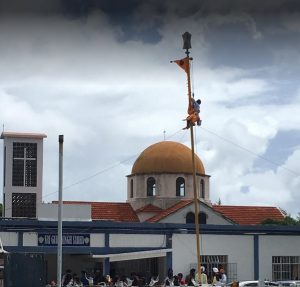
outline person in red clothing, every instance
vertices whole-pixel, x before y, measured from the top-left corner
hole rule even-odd
[[[183,274],[182,273],[178,273],[177,277],[178,275],[178,280],[180,284],[181,285],[185,285],[185,280],[183,278]]]

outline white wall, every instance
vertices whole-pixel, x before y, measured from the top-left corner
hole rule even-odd
[[[23,246],[38,246],[38,237],[37,233],[31,232],[25,232],[23,235]]]
[[[259,271],[260,279],[268,279],[272,280],[272,256],[300,256],[300,236],[275,236],[259,235],[259,260],[260,262],[259,267]]]
[[[63,209],[62,213],[63,221],[91,221],[91,205],[89,204],[63,204]],[[44,204],[39,204],[37,207],[37,214],[38,220],[46,221],[48,220],[57,221],[58,215],[58,204],[46,203],[47,204],[42,203]]]
[[[94,233],[90,234],[90,247],[105,247],[105,234],[99,233],[92,234]]]
[[[254,279],[254,251],[253,236],[247,235],[202,235],[200,238],[200,254],[207,255],[228,255],[228,263],[237,263],[237,274],[238,280]],[[184,274],[189,274],[190,265],[197,262],[196,255],[196,240],[194,234],[174,234],[172,239],[173,257],[173,265],[174,273],[182,272]]]
[[[18,244],[18,233],[16,232],[0,232],[0,237],[2,241],[3,246],[17,246]]]
[[[110,247],[160,247],[162,248],[166,246],[166,236],[164,235],[139,234],[138,234],[110,234],[109,241]]]

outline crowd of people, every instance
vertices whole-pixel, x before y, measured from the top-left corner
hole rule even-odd
[[[219,270],[216,266],[213,268],[211,276],[207,276],[206,270],[204,266],[201,266],[201,272],[200,274],[196,273],[196,271],[194,268],[190,270],[190,272],[184,279],[182,273],[178,273],[177,275],[173,275],[173,270],[169,269],[167,278],[165,280],[164,285],[167,286],[200,286],[209,284],[211,285],[218,286],[222,286],[226,285],[227,281],[227,277],[224,269],[222,265]]]
[[[153,276],[147,280],[146,278],[134,272],[129,275],[131,276],[119,276],[117,275],[112,278],[108,275],[104,276],[97,270],[93,276],[87,274],[87,272],[83,270],[79,276],[68,269],[63,276],[62,281],[62,286],[68,287],[73,286],[79,287],[94,286],[126,287],[136,286],[140,287],[151,286],[200,286],[210,284],[216,286],[224,286],[227,282],[227,277],[223,268],[221,265],[218,270],[217,266],[212,269],[212,273],[208,276],[204,266],[201,266],[201,274],[196,273],[196,269],[191,269],[188,275],[184,277],[181,272],[174,276],[172,268],[168,270],[167,277],[161,282],[158,275]],[[53,280],[48,286],[56,286],[56,284]]]

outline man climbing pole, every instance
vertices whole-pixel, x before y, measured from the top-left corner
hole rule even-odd
[[[194,126],[196,122],[199,127],[201,124],[201,120],[199,115],[200,111],[200,107],[201,101],[200,99],[196,100],[196,102],[194,98],[191,98],[191,103],[189,103],[188,110],[188,114],[189,114],[185,120],[186,120],[187,124],[185,128],[182,129],[189,129],[192,125]]]

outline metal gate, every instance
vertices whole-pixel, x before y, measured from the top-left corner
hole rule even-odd
[[[5,258],[4,287],[15,287],[20,286],[37,287],[46,286],[46,262],[43,254],[15,253],[8,253]]]
[[[227,276],[227,283],[232,282],[237,280],[237,263],[228,263],[228,256],[226,255],[204,255],[200,258],[201,261],[201,265],[205,267],[207,276],[209,281],[212,277],[212,273],[213,267],[217,267],[218,269],[222,266],[224,269]],[[197,265],[197,263],[190,264],[190,269],[193,268],[197,269]]]

